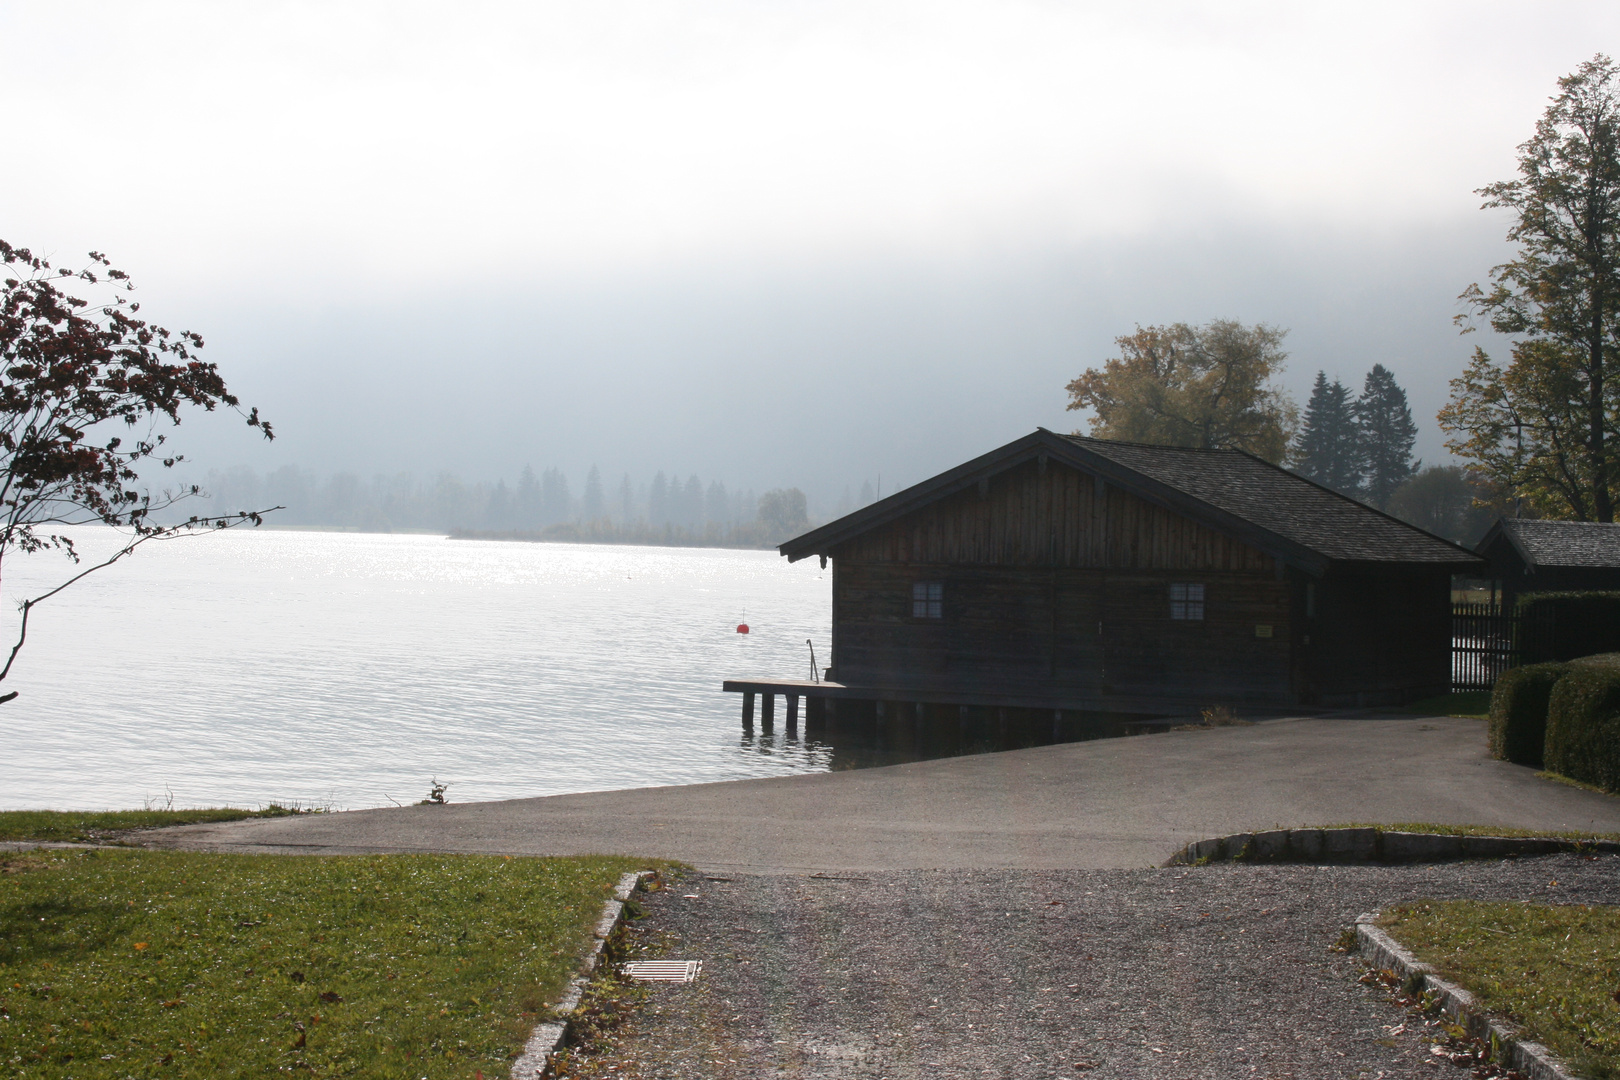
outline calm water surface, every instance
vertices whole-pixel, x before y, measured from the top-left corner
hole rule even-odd
[[[790,565],[773,552],[463,541],[435,537],[261,530],[239,530],[150,545],[37,608],[9,687],[22,695],[0,709],[0,758],[6,765],[0,807],[125,808],[172,800],[175,806],[285,802],[352,808],[420,800],[436,776],[454,802],[826,770],[831,750],[815,742],[740,735],[738,696],[720,692],[722,678],[744,676],[808,677],[808,638],[825,663],[830,621],[830,576],[813,560]],[[4,589],[7,633],[16,627],[12,599],[65,574],[65,560],[44,555],[8,560]],[[110,548],[110,536],[85,532],[83,549]],[[752,634],[734,632],[745,612]]]

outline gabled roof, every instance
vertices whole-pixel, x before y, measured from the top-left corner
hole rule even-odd
[[[1244,452],[1149,445],[1061,435],[1040,428],[1032,434],[782,544],[778,550],[792,560],[829,553],[832,547],[1028,460],[1045,457],[1096,476],[1140,498],[1234,536],[1291,565],[1318,575],[1334,562],[1418,563],[1473,567],[1483,561],[1468,550]]]
[[[1483,553],[1500,537],[1505,536],[1527,566],[1555,568],[1620,568],[1620,524],[1514,519],[1499,519],[1475,548]]]

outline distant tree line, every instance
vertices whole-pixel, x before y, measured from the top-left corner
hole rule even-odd
[[[280,505],[274,524],[383,532],[425,530],[468,536],[707,546],[769,546],[809,527],[807,499],[798,488],[778,489],[756,496],[753,491],[729,491],[724,483],[662,472],[637,485],[627,473],[611,489],[592,465],[577,496],[562,469],[524,467],[515,482],[466,482],[446,472],[426,481],[407,474],[380,475],[365,479],[344,471],[321,477],[307,469],[287,465],[264,475],[245,468],[210,472],[200,485],[218,506]]]

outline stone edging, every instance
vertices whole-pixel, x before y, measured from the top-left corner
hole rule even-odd
[[[578,1006],[590,977],[600,963],[605,944],[622,922],[625,905],[644,878],[650,876],[651,871],[622,874],[614,892],[614,898],[606,902],[593,934],[593,943],[581,966],[580,973],[572,979],[562,997],[552,1010],[557,1019],[537,1025],[511,1069],[510,1080],[538,1080],[545,1075],[551,1055],[560,1048],[565,1038],[572,1015]]]
[[[1288,829],[1238,834],[1192,842],[1172,856],[1164,866],[1190,865],[1214,861],[1341,863],[1418,863],[1544,855],[1573,851],[1620,854],[1620,842],[1605,840],[1580,841],[1552,838],[1479,836],[1408,832],[1369,827],[1354,828]]]
[[[1361,914],[1356,921],[1358,951],[1373,967],[1392,971],[1406,984],[1414,984],[1418,993],[1433,994],[1444,1012],[1473,1036],[1487,1043],[1494,1060],[1535,1080],[1577,1080],[1547,1048],[1538,1043],[1521,1039],[1513,1027],[1488,1016],[1469,992],[1438,977],[1431,965],[1419,961],[1376,925],[1376,914]]]

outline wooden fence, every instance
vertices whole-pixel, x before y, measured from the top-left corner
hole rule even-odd
[[[1503,610],[1500,603],[1454,603],[1452,623],[1452,684],[1455,691],[1491,689],[1499,675],[1507,669],[1521,664],[1553,659],[1555,650],[1554,611],[1549,608],[1536,608],[1531,616]]]
[[[1454,691],[1491,689],[1499,674],[1522,661],[1524,644],[1523,621],[1521,616],[1503,612],[1499,603],[1454,603],[1452,622],[1452,685]]]

